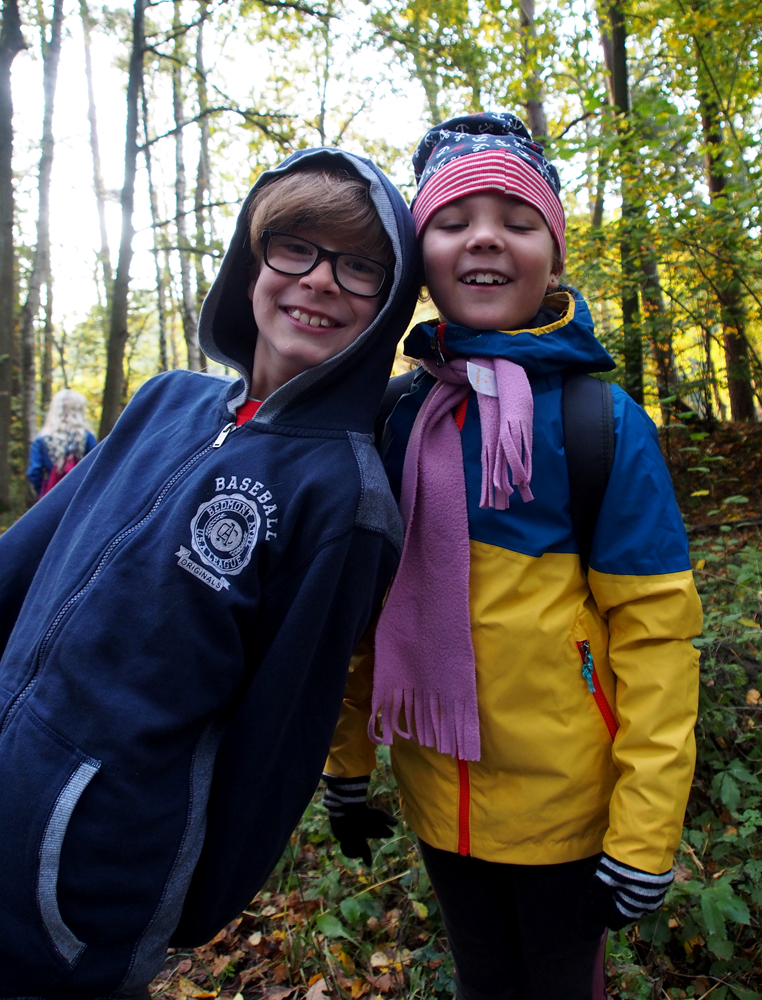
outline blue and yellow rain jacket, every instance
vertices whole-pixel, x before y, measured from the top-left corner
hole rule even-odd
[[[203,944],[246,907],[275,865],[317,784],[341,706],[349,659],[378,606],[398,560],[403,528],[373,441],[373,424],[400,337],[407,327],[416,299],[417,252],[410,213],[400,194],[370,161],[336,150],[302,151],[261,177],[243,204],[231,245],[201,312],[200,341],[206,354],[241,372],[240,379],[177,370],[152,378],[135,395],[111,434],[0,539],[0,997],[86,1000],[134,995],[157,974],[170,942],[182,946]],[[236,410],[247,397],[257,331],[247,293],[251,261],[247,209],[260,185],[305,166],[347,171],[364,179],[395,251],[390,292],[377,318],[343,352],[298,375],[267,397],[253,419],[236,428]]]
[[[679,839],[695,761],[693,729],[697,710],[698,656],[690,641],[701,629],[701,611],[690,568],[686,535],[651,419],[623,390],[613,386],[616,456],[592,544],[589,573],[583,573],[572,527],[561,410],[563,373],[611,370],[614,363],[596,339],[587,305],[575,291],[564,289],[547,298],[531,329],[505,332],[476,331],[449,324],[444,328],[444,353],[464,357],[504,357],[525,368],[534,396],[532,501],[524,503],[515,491],[508,510],[480,509],[480,426],[476,393],[469,395],[462,431],[470,536],[470,602],[482,749],[479,762],[461,761],[396,735],[391,753],[405,817],[416,834],[434,847],[491,861],[521,864],[553,864],[585,858],[603,850],[619,861],[656,874],[669,869]],[[356,655],[326,771],[349,778],[370,772],[375,751],[366,734],[372,684],[372,652],[368,648]],[[385,462],[394,490],[399,491],[405,448],[416,415],[435,379],[420,370],[410,393],[401,398],[385,428]],[[432,340],[436,327],[421,324],[408,336],[406,353],[433,359]]]

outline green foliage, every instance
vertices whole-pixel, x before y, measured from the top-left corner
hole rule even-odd
[[[760,998],[762,987],[758,934],[762,901],[762,738],[759,688],[762,684],[762,540],[742,529],[698,541],[692,551],[705,611],[705,630],[695,643],[701,650],[700,706],[697,733],[698,760],[682,843],[677,857],[676,877],[663,911],[639,922],[635,947],[645,965],[655,951],[663,957],[650,965],[661,966],[661,982],[686,983],[692,978],[723,983],[711,995]]]

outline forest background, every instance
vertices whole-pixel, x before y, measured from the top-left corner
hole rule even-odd
[[[135,0],[134,7],[96,6],[89,0],[3,0],[0,30],[0,531],[32,502],[23,476],[29,448],[54,390],[67,386],[85,393],[98,436],[107,435],[128,399],[147,377],[172,367],[206,368],[196,342],[197,315],[232,229],[238,204],[258,175],[299,147],[336,144],[371,157],[412,197],[410,153],[425,128],[461,112],[514,109],[561,172],[568,223],[568,280],[590,303],[599,336],[619,364],[613,377],[658,420],[694,548],[694,563],[705,603],[699,764],[674,886],[665,910],[610,943],[610,993],[623,997],[733,996],[746,1000],[762,996],[759,919],[762,902],[762,742],[759,737],[762,564],[760,560],[762,365],[762,255],[760,251],[762,144],[762,4],[757,0],[651,0],[644,2],[488,0]],[[374,993],[433,996],[450,989],[449,965],[436,912],[412,843],[404,834],[377,856],[379,886],[325,851],[326,819],[314,805],[272,884],[241,925],[200,956],[176,956],[156,990],[172,996],[214,995],[231,989],[304,989],[318,975],[335,991],[356,998]],[[376,787],[391,797],[390,778],[382,765]]]

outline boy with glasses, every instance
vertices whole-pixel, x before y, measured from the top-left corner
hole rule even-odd
[[[412,222],[401,196],[372,163],[337,150],[301,151],[259,180],[243,204],[233,239],[201,312],[200,343],[207,356],[240,373],[238,379],[183,371],[166,372],[142,386],[109,437],[0,539],[0,834],[0,996],[79,1000],[145,997],[171,943],[190,947],[206,942],[249,903],[274,865],[317,784],[341,703],[349,658],[387,587],[401,548],[401,525],[371,435],[398,341],[415,307],[417,265]]]

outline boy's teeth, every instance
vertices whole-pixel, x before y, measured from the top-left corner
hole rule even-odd
[[[314,327],[329,327],[333,325],[331,321],[324,317],[319,317],[315,315],[311,316],[308,314],[297,309],[289,310],[289,315],[298,320],[302,323]]]

